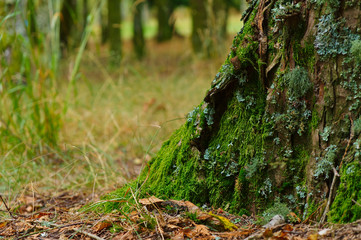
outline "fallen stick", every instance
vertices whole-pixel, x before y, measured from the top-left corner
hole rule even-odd
[[[7,205],[1,194],[0,193],[0,198],[3,203],[4,204],[7,211],[10,215],[12,218],[16,218],[15,217],[10,210]]]
[[[51,228],[37,232],[32,233],[21,236],[20,235],[17,239],[25,238],[25,237],[41,233],[50,231],[54,229],[58,229],[68,227],[75,225],[83,224],[85,223],[81,222],[79,223],[75,223],[63,225],[60,225],[53,223],[48,224],[53,227],[55,228]],[[87,236],[97,240],[105,240],[105,239],[100,237],[96,235],[85,231],[79,228],[72,228],[71,230],[82,234],[87,235]],[[37,221],[35,221],[39,223],[41,222]]]

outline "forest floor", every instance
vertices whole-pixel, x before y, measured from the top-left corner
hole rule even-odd
[[[138,209],[128,214],[121,214],[117,212],[102,214],[91,211],[86,212],[82,211],[86,204],[97,202],[98,195],[64,192],[53,196],[44,196],[36,194],[26,194],[20,197],[12,205],[18,206],[13,210],[8,211],[8,217],[0,220],[0,239],[115,239],[253,239],[270,239],[285,240],[289,239],[300,240],[335,239],[361,239],[361,220],[350,224],[325,224],[321,225],[313,223],[280,223],[266,228],[255,224],[255,218],[247,216],[236,216],[219,209],[212,209],[202,210],[189,201],[163,200],[152,197],[137,200]],[[5,204],[4,200],[1,204]]]
[[[99,48],[98,53],[87,53],[85,63],[77,88],[78,92],[74,104],[70,105],[61,134],[62,152],[48,152],[28,160],[23,153],[9,152],[3,160],[0,170],[0,239],[248,239],[361,239],[361,221],[352,224],[340,225],[319,225],[313,222],[276,225],[267,229],[256,223],[257,219],[251,216],[234,216],[220,209],[202,209],[189,202],[170,200],[165,201],[153,198],[137,200],[136,210],[128,214],[114,212],[107,214],[90,211],[86,212],[82,211],[87,204],[97,203],[102,195],[120,186],[139,173],[142,164],[151,158],[173,131],[185,121],[184,114],[198,104],[225,57],[221,56],[218,60],[195,60],[189,45],[180,38],[170,43],[158,44],[150,42],[148,46],[149,52],[147,56],[142,62],[138,63],[131,59],[124,59],[116,74],[107,69],[101,56],[104,49]],[[59,97],[61,101],[65,91],[61,87]],[[64,80],[68,73],[64,71]],[[124,49],[131,49],[130,45]]]

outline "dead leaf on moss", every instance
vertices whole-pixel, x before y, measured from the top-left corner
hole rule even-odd
[[[149,205],[151,205],[164,202],[165,201],[154,196],[150,196],[152,197],[141,199],[140,198],[139,203],[146,206]]]
[[[91,228],[96,232],[98,232],[104,229],[111,227],[113,224],[111,222],[107,221],[103,221],[99,222]]]
[[[301,220],[294,212],[290,212],[289,214],[291,219],[293,220],[291,221],[296,221],[298,223],[302,222],[301,221]]]
[[[226,218],[225,217],[214,214],[211,212],[209,212],[209,216],[210,215],[218,219],[222,224],[225,230],[230,231],[234,231],[238,229],[238,227],[229,220]]]

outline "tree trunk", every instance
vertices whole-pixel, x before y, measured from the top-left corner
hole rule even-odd
[[[191,2],[190,0],[190,4],[192,19],[192,46],[193,50],[195,53],[199,53],[203,52],[204,45],[205,43],[204,39],[205,31],[207,28],[207,20],[206,1],[202,0],[192,0]]]
[[[108,40],[108,34],[109,36],[108,29],[108,24],[107,20],[108,20],[105,13],[102,11],[101,10],[100,15],[99,19],[100,17],[101,33],[101,44],[105,44]]]
[[[67,49],[69,48],[71,44],[70,42],[71,34],[77,21],[77,2],[74,0],[64,0],[61,11],[60,35],[60,41],[62,45],[63,50]]]
[[[191,11],[192,15],[192,45],[194,53],[203,53],[207,56],[215,56],[219,54],[227,34],[227,26],[229,6],[228,1],[220,0],[195,0],[190,2]]]
[[[300,1],[294,2],[260,0],[253,1],[243,17],[245,25],[234,39],[230,54],[213,81],[210,89],[203,100],[188,116],[185,124],[172,135],[136,181],[131,183],[131,187],[138,188],[138,193],[166,198],[186,199],[199,204],[208,204],[239,214],[259,213],[273,206],[276,200],[285,204],[301,218],[342,222],[353,221],[361,217],[361,116],[361,40],[357,33],[361,26],[361,16],[360,3]],[[124,197],[130,187],[124,187],[112,195]]]
[[[120,64],[121,54],[122,49],[121,48],[121,33],[120,29],[121,21],[121,12],[120,8],[121,6],[121,2],[117,0],[108,0],[108,39],[110,46],[111,65],[118,65]]]
[[[145,46],[145,42],[143,30],[143,14],[144,2],[139,2],[141,3],[134,3],[136,4],[133,15],[133,43],[135,52],[138,59],[142,59],[144,55]]]
[[[155,4],[157,9],[157,17],[158,25],[157,40],[158,42],[162,42],[170,40],[172,38],[174,29],[174,23],[171,19],[171,16],[174,10],[174,7],[172,1],[164,0],[155,0]]]

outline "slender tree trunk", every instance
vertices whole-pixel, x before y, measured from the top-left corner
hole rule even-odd
[[[108,41],[108,34],[109,36],[108,29],[108,18],[107,18],[105,13],[101,11],[100,13],[100,17],[101,33],[101,43],[104,44]]]
[[[193,0],[189,2],[191,3],[190,4],[192,19],[192,47],[194,52],[196,53],[200,53],[204,51],[204,47],[205,43],[204,39],[206,34],[207,24],[207,13],[206,6],[207,2],[203,0]]]
[[[120,63],[121,56],[122,52],[121,37],[121,28],[120,30],[121,22],[121,1],[117,0],[108,0],[108,39],[110,46],[111,64],[115,65],[119,65]]]
[[[200,53],[204,54],[209,57],[219,55],[223,48],[225,40],[227,33],[227,27],[229,6],[228,1],[220,0],[196,0],[190,2],[191,9],[192,13],[192,44],[194,52],[199,54]]]
[[[76,0],[64,0],[61,11],[60,35],[60,41],[62,45],[63,50],[68,49],[71,47],[71,35],[73,30],[77,23],[78,16],[77,15],[77,4]]]
[[[157,17],[158,25],[157,40],[158,42],[162,42],[170,40],[172,38],[174,29],[174,23],[171,19],[171,16],[174,10],[174,7],[172,1],[164,0],[155,0],[155,4],[157,9]]]
[[[141,3],[135,3],[137,4],[134,9],[133,18],[133,43],[135,52],[138,59],[142,59],[144,55],[145,47],[145,42],[143,28],[143,14],[144,2],[139,2]]]
[[[327,1],[323,3],[308,1],[293,2],[285,5],[278,1],[259,0],[251,2],[250,7],[244,14],[244,26],[234,39],[229,55],[212,82],[211,87],[204,99],[187,117],[186,122],[165,143],[136,181],[114,193],[111,197],[124,197],[131,186],[144,196],[152,195],[189,200],[199,204],[207,204],[240,214],[260,213],[271,207],[280,207],[274,202],[281,202],[303,219],[327,220],[337,222],[354,221],[361,218],[361,93],[361,37],[359,33],[361,14],[359,2]],[[200,1],[192,1],[193,8]]]

